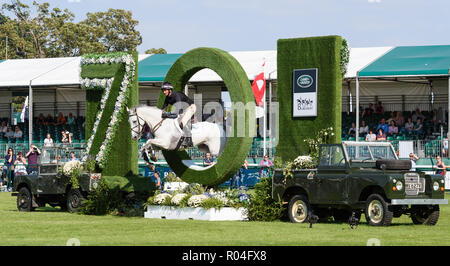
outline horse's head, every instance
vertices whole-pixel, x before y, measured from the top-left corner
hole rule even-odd
[[[131,136],[133,140],[137,140],[141,137],[143,129],[145,122],[143,119],[138,116],[136,107],[131,109],[131,110],[127,108],[127,109],[129,113],[129,121],[131,129]]]

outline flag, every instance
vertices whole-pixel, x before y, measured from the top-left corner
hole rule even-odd
[[[23,122],[25,121],[25,116],[26,110],[28,106],[28,96],[27,96],[24,103],[20,117],[22,123]]]
[[[263,100],[266,86],[266,81],[264,75],[264,70],[262,72],[257,75],[253,81],[252,86],[252,90],[256,100],[257,106],[261,106],[265,103],[264,102]],[[265,64],[265,61],[262,66],[264,69]]]

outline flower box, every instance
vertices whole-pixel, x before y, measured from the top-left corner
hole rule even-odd
[[[219,209],[204,209],[199,207],[197,208],[188,207],[182,208],[171,206],[159,206],[153,205],[151,206],[147,206],[147,210],[144,215],[145,218],[173,219],[187,220],[188,219],[198,220],[219,221],[238,221],[247,220],[247,216],[245,214],[245,208],[241,208],[237,209],[230,207],[223,207]]]

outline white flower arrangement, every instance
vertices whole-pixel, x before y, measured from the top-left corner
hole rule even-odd
[[[294,161],[293,168],[296,169],[303,169],[314,168],[314,164],[313,160],[311,156],[298,156]]]
[[[186,193],[180,193],[176,194],[176,195],[172,197],[171,202],[173,204],[179,206],[181,202],[187,195]]]
[[[167,198],[170,198],[171,196],[170,194],[166,193],[161,193],[163,194],[158,194],[154,199],[154,203],[159,205],[165,202]]]
[[[79,169],[81,169],[82,164],[81,163],[81,162],[74,160],[75,161],[70,161],[64,164],[63,169],[63,171],[64,175],[69,176],[71,176],[74,170]]]
[[[227,205],[229,202],[229,200],[226,193],[221,191],[215,191],[211,188],[208,193],[212,197],[210,198],[215,198],[220,200],[224,205]]]
[[[210,198],[206,195],[202,194],[198,195],[194,195],[189,198],[188,202],[188,206],[193,207],[200,207],[201,203]]]
[[[126,70],[119,90],[119,94],[116,100],[113,113],[109,122],[104,141],[103,141],[95,158],[100,167],[104,167],[104,160],[110,152],[110,141],[116,134],[118,126],[118,121],[121,121],[120,116],[124,112],[127,99],[130,92],[129,89],[130,80],[134,78],[135,74],[136,64],[131,54],[120,54],[113,57],[109,56],[97,58],[81,58],[81,65],[92,64],[113,64],[124,63]],[[86,78],[81,80],[82,87],[86,89],[101,88],[106,89],[101,100],[101,106],[96,118],[91,136],[87,142],[86,153],[82,160],[86,160],[91,150],[93,141],[97,132],[98,126],[103,114],[104,109],[111,90],[113,79],[92,79]]]

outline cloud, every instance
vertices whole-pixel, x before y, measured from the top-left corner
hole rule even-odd
[[[80,0],[66,0],[70,3],[79,3],[82,1]]]
[[[368,0],[369,3],[381,3],[381,0]]]

